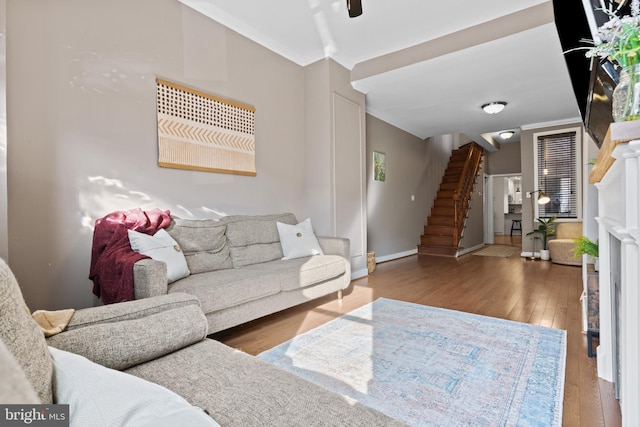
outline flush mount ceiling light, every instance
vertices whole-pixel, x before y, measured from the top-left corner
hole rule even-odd
[[[500,112],[506,107],[507,103],[502,101],[495,101],[497,102],[493,102],[482,105],[482,109],[488,114],[496,114]]]
[[[512,131],[502,131],[504,132],[500,132],[499,135],[502,139],[507,139],[511,138],[514,134],[514,132]]]

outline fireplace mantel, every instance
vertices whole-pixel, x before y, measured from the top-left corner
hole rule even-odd
[[[640,236],[639,232],[640,212],[640,135],[636,139],[615,145],[606,172],[596,186],[598,190],[598,215],[596,219],[599,225],[600,295],[600,341],[597,351],[598,376],[613,383],[619,371],[619,394],[623,426],[640,426]],[[614,288],[615,282],[619,282],[621,292],[618,305],[619,321],[619,357],[617,351],[615,330]]]

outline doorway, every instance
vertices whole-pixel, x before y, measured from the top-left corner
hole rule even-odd
[[[522,185],[522,178],[521,174],[497,174],[497,175],[485,175],[485,225],[484,236],[485,244],[495,244],[495,236],[521,236],[522,230],[522,200],[523,196]]]

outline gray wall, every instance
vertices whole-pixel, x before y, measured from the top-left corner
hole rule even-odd
[[[107,3],[94,0],[41,1],[37,0],[7,0],[7,9],[8,203],[8,258],[32,310],[93,306],[92,284],[88,279],[94,220],[116,210],[161,208],[181,217],[215,218],[227,214],[252,214],[291,211],[301,219],[308,214],[323,232],[336,225],[306,204],[304,194],[308,185],[305,126],[314,120],[305,115],[305,89],[310,84],[303,68],[172,0],[115,0]],[[256,107],[256,177],[159,168],[155,108],[155,77],[162,78]],[[318,192],[319,203],[331,206],[337,196],[327,180]],[[337,182],[344,172],[331,165]],[[324,120],[317,126],[324,132],[330,121]],[[355,106],[365,104],[363,94]],[[348,71],[334,68],[334,75]],[[354,141],[364,151],[364,142]]]
[[[365,157],[366,134],[365,127],[365,95],[352,89],[349,71],[331,59],[324,59],[305,67],[305,176],[303,200],[303,210],[306,216],[315,217],[314,228],[317,233],[323,235],[339,235],[350,239],[352,274],[354,278],[366,275],[366,233],[367,215],[366,208]]]
[[[488,152],[486,155],[485,173],[489,175],[508,174],[521,173],[521,146],[520,142],[513,142],[511,143],[502,143],[499,150],[494,152]]]
[[[6,127],[7,123],[6,106],[6,0],[0,0],[0,257],[8,261],[8,227],[7,212],[6,208],[7,204],[7,172],[6,167],[7,145],[7,131]]]
[[[366,115],[367,136],[367,175],[368,227],[368,250],[376,252],[376,258],[384,260],[412,250],[416,250],[426,217],[427,207],[432,202],[426,198],[426,189],[429,184],[427,177],[427,147],[429,143],[382,121],[371,115]],[[386,162],[386,181],[373,181],[373,155],[374,151],[385,153]],[[415,196],[415,201],[411,201],[411,195]]]

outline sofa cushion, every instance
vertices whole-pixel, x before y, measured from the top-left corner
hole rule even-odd
[[[230,253],[233,264],[236,269],[250,265],[282,259],[284,255],[283,254],[282,248],[279,242],[264,244],[256,244],[248,246],[238,247],[230,247]]]
[[[223,310],[285,291],[289,291],[314,285],[334,278],[344,274],[346,270],[344,258],[336,255],[323,255],[289,260],[279,260],[247,266],[240,269],[226,270],[192,275],[169,286],[169,293],[184,292],[195,296],[200,300],[202,309],[205,314]]]
[[[313,230],[311,223],[310,218],[307,219],[295,225],[286,224],[279,222],[276,223],[284,256],[284,259],[292,259],[306,257],[314,255],[322,255],[323,251]]]
[[[194,426],[220,426],[202,410],[189,404],[185,399],[167,388],[132,375],[98,365],[81,356],[51,347],[50,349],[55,369],[55,404],[70,404],[70,417],[68,425],[81,427],[90,425],[94,427],[121,426],[145,426],[154,427],[183,425]]]
[[[227,239],[234,268],[281,259],[284,255],[281,246],[276,222],[294,225],[298,222],[292,213],[277,214],[256,216],[245,216],[241,215],[225,217],[223,221],[227,224]]]
[[[267,263],[282,269],[283,273],[281,277],[281,289],[284,291],[289,291],[314,285],[338,277],[346,272],[345,263],[345,259],[336,255],[321,255],[304,258],[300,258],[281,262],[279,266],[275,263]],[[294,264],[297,267],[293,268]]]
[[[15,277],[4,260],[0,259],[0,326],[0,337],[23,370],[43,404],[52,404],[52,380],[53,370],[52,363],[42,329],[38,326],[29,313]]]
[[[199,220],[189,219],[185,219],[173,217],[170,225],[166,230],[178,243],[183,250],[190,272],[194,274],[222,269],[233,268],[226,239],[226,231],[227,227],[219,221],[211,219]]]
[[[137,252],[148,256],[155,260],[164,262],[167,266],[167,282],[171,283],[189,275],[190,273],[185,257],[178,243],[163,229],[159,229],[153,236],[132,230],[127,230],[130,243],[132,249]]]
[[[202,311],[206,314],[279,293],[281,289],[279,278],[257,275],[254,271],[245,268],[241,269],[222,270],[192,275],[169,286],[168,293],[183,292],[195,296],[200,300]]]
[[[206,410],[216,421],[225,426],[260,427],[268,426],[289,427],[313,426],[386,427],[407,426],[377,411],[297,376],[214,340],[206,339],[181,351],[150,362],[133,367],[128,372],[169,388],[187,399],[190,403]]]
[[[342,257],[334,255],[319,255],[310,257],[298,258],[290,260],[279,260],[248,266],[242,269],[255,277],[260,277],[261,280],[272,280],[277,282],[282,291],[288,291],[308,287],[337,277],[345,273],[345,261]]]

